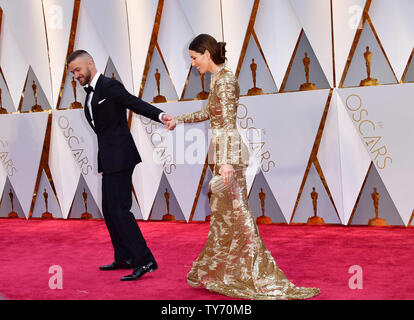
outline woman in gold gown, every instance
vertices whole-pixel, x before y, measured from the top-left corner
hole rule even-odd
[[[213,193],[210,200],[211,212],[210,228],[206,244],[196,260],[187,276],[188,283],[194,287],[202,286],[211,291],[233,297],[248,299],[306,299],[319,294],[319,289],[313,288],[296,287],[285,275],[279,267],[261,239],[254,217],[249,209],[245,175],[249,160],[249,151],[239,135],[236,124],[236,119],[239,95],[239,85],[234,75],[225,64],[225,43],[218,43],[212,36],[201,34],[193,40],[189,47],[189,53],[192,60],[192,65],[202,73],[211,72],[210,93],[206,107],[199,111],[188,114],[177,116],[167,125],[167,129],[174,129],[177,123],[183,122],[188,123],[210,120],[212,131],[212,138],[215,145],[215,157],[214,175],[220,175],[228,188],[221,193]]]

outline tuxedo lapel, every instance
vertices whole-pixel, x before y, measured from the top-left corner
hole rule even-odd
[[[100,75],[96,83],[93,94],[91,102],[91,110],[92,114],[91,116],[90,111],[90,110],[87,106],[88,94],[85,101],[85,108],[84,106],[85,115],[89,123],[94,131],[96,132],[96,128],[93,122],[92,123],[92,115],[96,125],[96,108],[98,99],[102,90],[103,75]]]
[[[98,79],[96,83],[96,85],[94,89],[94,94],[91,103],[92,109],[92,113],[94,117],[96,113],[95,110],[98,104],[99,99],[101,96],[102,88],[103,86],[104,76],[101,74]]]
[[[84,106],[84,110],[85,116],[88,122],[94,131],[95,131],[95,128],[92,122],[91,114],[90,113],[89,109],[87,105],[88,97],[89,99],[89,95],[88,93],[85,99]]]

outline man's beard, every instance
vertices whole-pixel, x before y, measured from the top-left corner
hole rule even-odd
[[[87,69],[87,73],[86,73],[84,82],[80,85],[84,86],[88,84],[90,82],[91,78],[91,73],[89,69]]]

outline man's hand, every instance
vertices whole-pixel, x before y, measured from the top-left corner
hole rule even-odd
[[[173,116],[172,119],[166,122],[166,128],[169,130],[174,130],[176,126],[176,122]]]
[[[174,117],[170,115],[164,114],[162,116],[162,120],[164,124],[168,130],[174,130],[175,126],[176,128],[176,123]]]
[[[174,117],[170,115],[168,115],[164,113],[165,114],[163,114],[161,119],[164,125],[168,125],[166,124],[173,119],[174,119]]]

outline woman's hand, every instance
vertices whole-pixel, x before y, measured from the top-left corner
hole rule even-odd
[[[172,120],[166,121],[166,123],[165,124],[167,129],[170,130],[174,130],[176,126],[176,122],[174,118],[170,119]]]
[[[226,185],[230,183],[232,181],[234,173],[234,169],[232,165],[228,164],[225,164],[221,166],[219,170],[219,174],[222,176],[224,184]]]

